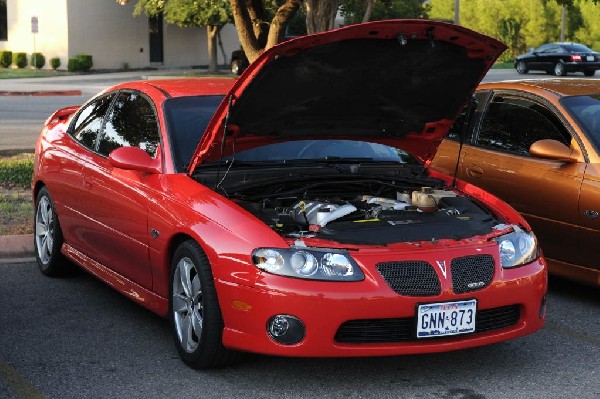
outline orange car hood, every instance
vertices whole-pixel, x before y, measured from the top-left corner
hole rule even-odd
[[[204,161],[212,161],[235,152],[278,141],[301,140],[349,139],[381,143],[405,150],[423,161],[431,159],[440,143],[470,95],[506,46],[497,40],[453,24],[424,20],[388,20],[350,26],[316,35],[305,36],[285,42],[263,53],[240,77],[214,115],[193,156],[189,172]]]

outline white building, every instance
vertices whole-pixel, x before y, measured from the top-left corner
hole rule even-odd
[[[61,69],[67,69],[68,59],[80,54],[92,54],[94,69],[110,69],[156,67],[190,67],[208,64],[207,41],[206,28],[180,28],[174,25],[163,23],[162,18],[149,18],[144,15],[133,17],[134,0],[122,7],[113,0],[0,0],[0,49],[27,53],[29,58],[34,51],[42,53],[46,59],[45,68],[49,68],[49,60],[57,56],[61,61]],[[240,48],[234,25],[228,25],[220,31],[226,59],[224,60],[222,52],[218,51],[218,64],[227,64],[232,51]]]

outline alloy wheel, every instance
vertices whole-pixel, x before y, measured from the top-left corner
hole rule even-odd
[[[203,327],[203,298],[200,279],[192,260],[187,257],[182,257],[177,264],[173,275],[172,299],[172,306],[173,318],[178,338],[182,348],[188,353],[192,353],[197,349],[201,339]]]
[[[49,263],[52,255],[54,231],[54,213],[48,197],[44,196],[39,200],[36,212],[35,223],[35,236],[37,253],[40,260],[45,266]]]

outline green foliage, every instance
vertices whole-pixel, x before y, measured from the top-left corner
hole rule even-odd
[[[13,62],[17,67],[21,69],[26,67],[27,65],[27,54],[23,52],[18,52],[13,54]]]
[[[427,18],[430,7],[425,0],[376,0],[374,6],[372,15],[370,19],[372,21],[388,19],[407,18]],[[344,18],[345,24],[354,24],[362,21],[367,5],[365,1],[361,0],[345,0],[341,2],[340,8],[341,14]]]
[[[222,26],[232,21],[233,17],[231,11],[229,0],[206,0],[202,1],[192,0],[138,0],[134,9],[134,15],[139,15],[143,13],[152,16],[162,13],[166,22],[183,27]]]
[[[33,154],[26,154],[28,155],[12,158],[0,158],[0,186],[9,187],[21,187],[25,188],[31,185],[33,170],[34,159]]]
[[[61,62],[60,58],[56,57],[50,59],[50,64],[53,70],[57,70],[61,65]]]
[[[33,53],[31,56],[30,62],[32,67],[33,65],[36,69],[40,69],[44,67],[45,63],[45,58],[43,54],[38,52],[37,53]]]
[[[93,64],[93,60],[91,55],[85,54],[79,54],[74,58],[69,58],[67,67],[68,71],[73,72],[81,71],[86,72],[92,68]]]
[[[508,61],[521,54],[544,43],[559,41],[561,32],[562,4],[566,5],[566,21],[565,40],[579,42],[587,45],[596,50],[600,49],[600,20],[598,12],[599,0],[471,0],[467,1],[461,0],[460,5],[460,11],[459,24],[466,27],[491,36],[503,41],[510,48],[500,57],[500,61]],[[453,21],[455,0],[430,0],[431,9],[429,14],[430,18]]]
[[[12,63],[12,51],[4,50],[6,51],[0,51],[0,66],[3,68],[8,68]]]

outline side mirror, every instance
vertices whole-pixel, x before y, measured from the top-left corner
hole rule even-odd
[[[556,140],[548,139],[544,139],[535,142],[531,145],[529,151],[531,155],[541,158],[545,158],[562,162],[567,162],[571,163],[578,161],[572,154],[572,150],[564,144]]]
[[[145,173],[156,174],[160,173],[160,161],[159,157],[152,159],[145,151],[138,147],[120,147],[110,152],[108,159],[110,164],[115,167],[128,170],[140,171]]]

